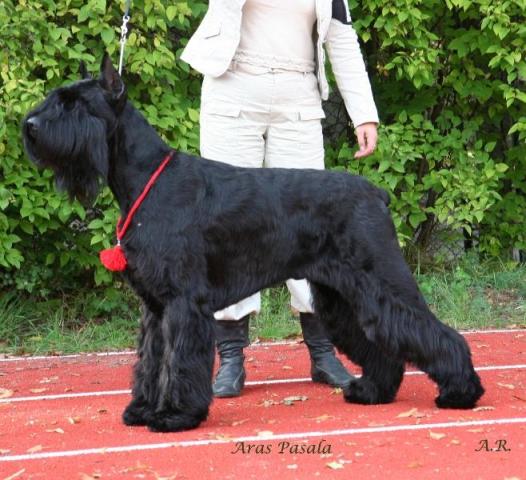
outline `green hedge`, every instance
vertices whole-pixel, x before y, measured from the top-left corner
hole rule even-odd
[[[350,1],[356,27],[365,43],[365,48],[384,125],[378,154],[359,164],[353,162],[350,171],[361,172],[393,193],[398,232],[409,244],[424,253],[436,231],[455,232],[463,229],[468,237],[475,233],[479,250],[493,256],[508,255],[512,248],[524,249],[526,242],[524,219],[526,211],[526,58],[526,27],[524,22],[525,0],[387,0]],[[341,159],[349,158],[349,146],[344,143],[338,154]]]
[[[392,193],[395,222],[407,252],[425,253],[438,232],[475,234],[479,251],[492,256],[507,255],[512,247],[526,249],[524,222],[526,210],[526,95],[523,90],[526,78],[526,28],[523,13],[526,9],[526,0],[380,0],[350,1],[355,26],[362,40],[382,121],[378,153],[362,161],[353,160],[354,138],[332,138],[327,147],[327,165],[363,174]],[[0,291],[14,288],[42,295],[84,282],[108,283],[112,276],[99,266],[97,252],[111,244],[117,212],[107,188],[90,210],[69,202],[54,190],[50,173],[37,171],[26,159],[20,139],[20,120],[50,89],[78,79],[79,62],[83,59],[95,74],[104,49],[118,62],[119,34],[124,1],[118,3],[101,0],[5,0],[0,3],[0,265]],[[177,57],[207,7],[207,1],[133,1],[124,75],[132,101],[173,147],[188,151],[197,152],[200,77]]]

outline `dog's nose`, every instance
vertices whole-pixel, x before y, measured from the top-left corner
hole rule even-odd
[[[25,123],[26,123],[26,131],[29,137],[34,140],[36,137],[40,124],[40,123],[39,119],[35,116],[28,118]]]

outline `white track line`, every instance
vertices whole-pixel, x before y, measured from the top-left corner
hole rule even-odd
[[[131,350],[127,351],[107,352],[88,353],[65,355],[34,356],[11,356],[3,358],[0,358],[0,363],[5,362],[27,361],[44,360],[58,360],[73,359],[82,357],[84,358],[99,357],[122,356],[136,354],[136,350]]]
[[[131,393],[131,390],[128,389],[124,390],[120,390],[98,391],[74,393],[62,394],[40,395],[21,397],[12,397],[8,398],[0,399],[0,404],[5,403],[17,402],[54,400],[61,399],[67,399],[89,397],[100,397],[107,396],[126,395]]]
[[[126,395],[131,393],[130,389],[122,390],[96,391],[88,392],[40,395],[20,397],[11,397],[0,400],[0,404],[5,403],[64,399],[88,397],[98,397],[107,396]],[[296,378],[270,380],[252,381],[245,382],[246,386],[268,385],[281,384],[298,383],[313,382],[310,377]],[[475,368],[476,371],[490,371],[507,370],[526,369],[526,364],[511,365],[489,366]],[[405,375],[411,376],[416,375],[423,375],[426,373],[419,371],[406,371]],[[359,378],[360,375],[354,375]]]
[[[0,363],[5,362],[27,361],[36,360],[51,360],[72,359],[82,357],[86,358],[93,357],[123,356],[128,355],[135,355],[136,351],[134,350],[125,350],[127,351],[106,352],[90,353],[65,355],[35,356],[12,356],[0,358]],[[458,331],[463,335],[480,334],[522,333],[526,335],[526,329],[494,329],[490,330],[462,330]],[[251,344],[248,348],[255,348],[288,345],[298,345],[302,343],[299,341],[277,341],[275,342],[264,342]]]
[[[503,333],[526,333],[526,329],[489,329],[487,330],[462,330],[458,331],[463,335],[476,334],[482,334]]]
[[[131,445],[74,450],[58,451],[41,453],[0,456],[0,462],[6,462],[71,457],[86,455],[116,453],[162,449],[177,447],[190,447],[237,443],[238,442],[266,442],[280,440],[287,440],[350,435],[373,433],[379,433],[405,431],[413,431],[431,429],[456,428],[480,426],[515,424],[521,424],[526,423],[526,417],[506,418],[487,420],[437,423],[357,428],[324,431],[275,434],[264,436],[247,436],[227,439],[190,440],[186,441]]]
[[[56,360],[81,358],[101,357],[136,355],[136,350],[126,350],[124,351],[97,352],[89,353],[63,355],[33,356],[9,356],[0,358],[0,363],[5,362],[10,362],[32,360]],[[273,342],[252,343],[248,348],[264,347],[268,347],[286,345],[298,345],[302,342],[296,341],[277,341]]]

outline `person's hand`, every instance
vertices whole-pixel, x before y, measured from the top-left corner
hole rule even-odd
[[[360,158],[365,157],[373,153],[376,147],[377,139],[378,135],[377,130],[377,124],[373,122],[365,123],[360,125],[355,128],[355,132],[359,146],[359,150],[355,153],[354,158]]]

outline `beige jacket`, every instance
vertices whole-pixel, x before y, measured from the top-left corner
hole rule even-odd
[[[347,0],[316,0],[316,62],[317,66],[316,73],[321,97],[324,101],[328,98],[329,90],[325,72],[325,49],[328,54],[338,87],[352,121],[355,126],[368,122],[378,122],[378,116],[369,80],[355,30],[352,26]],[[232,61],[240,40],[242,8],[246,0],[210,0],[208,10],[201,23],[189,41],[181,56],[182,60],[188,63],[196,70],[205,75],[218,77],[225,73]]]

